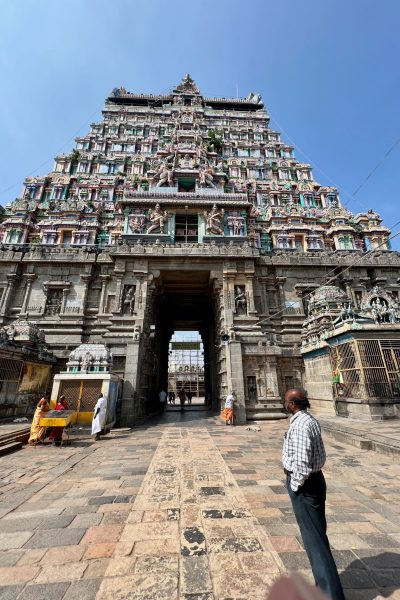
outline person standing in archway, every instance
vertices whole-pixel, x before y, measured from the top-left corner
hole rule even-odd
[[[184,388],[183,387],[179,390],[178,395],[180,402],[181,410],[182,414],[184,411],[184,407],[186,399],[186,393]]]
[[[163,413],[165,409],[165,406],[167,398],[167,393],[163,390],[161,390],[159,394],[159,399],[161,408],[161,412]]]

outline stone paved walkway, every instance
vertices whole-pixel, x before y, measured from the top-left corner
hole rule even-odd
[[[149,426],[130,431],[118,430],[95,444],[82,434],[67,448],[44,447],[28,448],[0,459],[0,599],[121,600],[257,600],[265,597],[274,579],[286,570],[298,570],[311,579],[309,566],[283,483],[280,452],[285,422],[265,423],[259,432],[247,431],[245,427],[229,428],[207,412],[188,412],[184,415],[169,413]],[[372,600],[380,598],[400,599],[400,468],[392,458],[363,450],[326,438],[328,461],[325,473],[328,485],[328,531],[348,600]]]

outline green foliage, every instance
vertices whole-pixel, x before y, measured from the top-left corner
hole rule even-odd
[[[214,151],[218,153],[219,154],[221,154],[223,146],[223,141],[221,136],[215,129],[211,129],[209,130],[208,131],[208,136],[210,139],[210,141],[207,147],[208,151]]]
[[[76,149],[74,149],[71,154],[71,163],[75,163],[79,160],[80,154],[78,150]]]

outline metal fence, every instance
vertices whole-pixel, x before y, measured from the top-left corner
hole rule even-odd
[[[102,380],[67,380],[62,382],[59,395],[64,394],[70,410],[74,410],[78,413],[87,412],[93,412],[95,404],[100,395],[102,387]]]
[[[393,398],[400,397],[400,339],[365,339],[363,340],[352,340],[338,345],[330,349],[333,370],[338,370],[340,374],[340,382],[337,386],[337,394],[342,397],[367,399],[372,397],[381,398]]]
[[[24,364],[22,360],[4,358],[0,358],[0,403],[6,403],[15,402],[15,398],[18,391],[19,384],[23,374]]]

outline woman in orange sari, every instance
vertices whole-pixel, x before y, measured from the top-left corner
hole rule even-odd
[[[50,394],[46,394],[39,400],[34,414],[32,423],[31,427],[30,436],[28,441],[29,445],[33,446],[39,443],[44,443],[46,428],[39,425],[40,419],[46,416],[46,414],[50,409],[49,401],[50,399]]]

